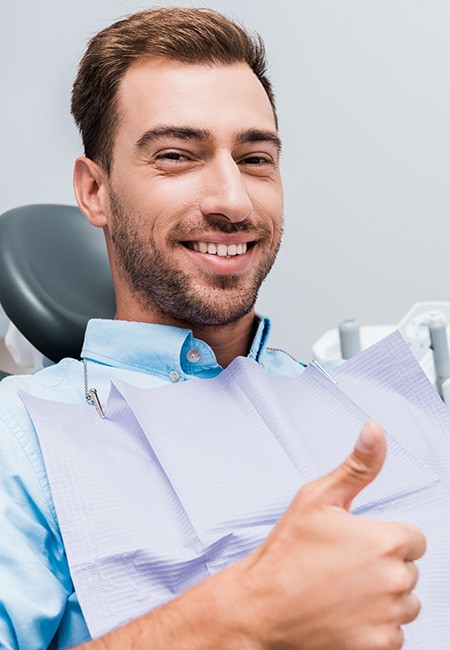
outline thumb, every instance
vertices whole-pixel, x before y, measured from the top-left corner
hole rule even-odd
[[[338,468],[318,481],[322,483],[321,500],[323,504],[341,507],[348,511],[351,506],[352,501],[359,492],[375,479],[382,467],[386,456],[386,442],[383,429],[380,424],[373,420],[369,420],[363,427],[353,451]]]

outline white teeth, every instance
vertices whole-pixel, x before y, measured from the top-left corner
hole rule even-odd
[[[247,243],[232,244],[228,245],[221,243],[217,244],[210,242],[204,242],[199,241],[195,242],[190,242],[189,247],[193,250],[205,254],[217,255],[221,257],[233,257],[237,255],[241,255],[247,253]]]

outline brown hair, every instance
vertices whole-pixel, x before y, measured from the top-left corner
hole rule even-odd
[[[266,75],[267,66],[263,41],[258,35],[253,36],[237,24],[216,11],[208,9],[167,7],[155,8],[134,14],[102,30],[92,38],[80,63],[78,74],[73,86],[72,99],[72,113],[82,136],[86,156],[94,160],[110,172],[114,133],[117,122],[117,94],[120,82],[131,64],[141,58],[160,57],[192,64],[205,63],[229,64],[243,62],[248,64],[265,89],[276,116],[273,91]]]

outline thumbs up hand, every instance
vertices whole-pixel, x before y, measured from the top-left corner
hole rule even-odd
[[[425,538],[415,526],[405,523],[382,522],[352,515],[348,511],[354,497],[376,477],[382,467],[386,453],[386,444],[382,427],[371,420],[363,428],[354,450],[341,466],[329,474],[304,486],[266,540],[257,550],[232,568],[239,572],[240,583],[244,586],[249,607],[249,638],[258,642],[247,647],[314,650],[395,650],[403,646],[402,625],[416,619],[420,609],[419,601],[412,593],[417,581],[417,570],[413,562],[425,553]]]

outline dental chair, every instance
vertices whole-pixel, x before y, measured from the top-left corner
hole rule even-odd
[[[12,209],[0,216],[0,303],[9,318],[26,339],[48,359],[56,362],[65,357],[79,358],[87,322],[91,318],[112,318],[115,312],[115,301],[112,280],[103,233],[89,224],[77,207],[66,205],[40,204]],[[0,373],[0,380],[5,373]]]

